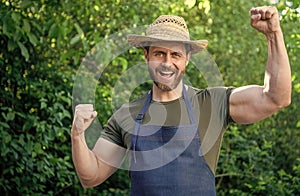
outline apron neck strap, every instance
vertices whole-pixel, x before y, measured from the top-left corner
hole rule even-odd
[[[183,95],[187,109],[188,113],[191,123],[192,124],[196,123],[196,122],[193,110],[192,104],[187,92],[185,87],[183,84]]]
[[[136,122],[140,124],[141,124],[145,114],[151,103],[153,92],[152,88],[148,93],[147,95],[147,99],[143,107],[139,113],[136,117]],[[185,102],[189,116],[189,118],[192,124],[196,122],[194,114],[192,107],[191,101],[189,97],[184,84],[183,85],[183,89],[182,91]]]

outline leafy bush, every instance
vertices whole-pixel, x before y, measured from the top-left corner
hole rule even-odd
[[[0,192],[4,195],[96,195],[129,195],[128,171],[121,170],[117,172],[101,185],[91,189],[83,189],[76,175],[71,156],[70,132],[72,119],[72,108],[77,101],[72,99],[72,91],[76,73],[81,61],[88,51],[107,36],[131,26],[150,24],[159,14],[175,14],[183,16],[187,21],[193,39],[207,38],[210,42],[208,50],[217,63],[227,85],[238,86],[251,83],[262,83],[266,53],[265,38],[250,28],[248,10],[253,6],[261,5],[261,1],[252,2],[235,0],[167,1],[140,1],[120,2],[83,0],[75,1],[32,1],[28,0],[16,1],[2,0],[0,4],[0,82],[1,86],[0,109],[0,125],[1,167]],[[277,6],[281,14],[281,22],[293,72],[293,102],[290,107],[259,123],[246,126],[231,125],[225,135],[216,176],[218,195],[299,195],[300,185],[300,148],[299,144],[300,132],[299,106],[300,98],[299,51],[300,47],[299,20],[299,0],[288,1],[279,1]],[[104,73],[96,93],[97,103],[101,124],[105,123],[113,111],[111,100],[111,90],[121,73],[141,59],[142,53],[134,49],[114,60]],[[191,65],[187,70],[191,83],[200,87],[205,86],[202,76]],[[135,90],[142,91],[143,85]]]

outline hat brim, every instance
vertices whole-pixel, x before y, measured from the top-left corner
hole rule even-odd
[[[133,34],[130,34],[127,36],[127,40],[130,45],[139,48],[143,48],[150,45],[151,42],[163,41],[172,42],[177,42],[181,43],[188,44],[191,46],[191,53],[193,54],[199,52],[207,47],[208,43],[208,41],[206,40],[181,40],[169,38],[160,38],[148,36],[137,35]]]

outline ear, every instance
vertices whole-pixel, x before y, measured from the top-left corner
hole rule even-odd
[[[188,64],[190,59],[191,53],[192,52],[188,52],[186,59],[186,67]]]
[[[144,48],[144,57],[147,64],[148,61],[148,54],[147,49]]]

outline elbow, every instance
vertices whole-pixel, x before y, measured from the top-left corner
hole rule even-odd
[[[288,90],[282,90],[278,92],[276,91],[277,92],[266,91],[265,94],[268,100],[267,102],[269,102],[273,109],[277,111],[277,110],[282,109],[288,107],[291,103],[291,89],[286,89]]]
[[[81,183],[82,187],[86,189],[88,188],[92,188],[95,187],[86,182],[81,181]]]
[[[102,183],[103,181],[100,182],[98,181],[93,180],[89,179],[91,180],[86,180],[80,179],[80,182],[83,188],[92,188]]]
[[[96,174],[92,175],[87,175],[87,173],[83,174],[77,173],[82,187],[85,188],[92,188],[104,182],[104,179],[99,178],[99,176],[95,175]]]
[[[89,188],[91,188],[96,187],[86,182],[81,182],[82,187],[86,189]]]
[[[287,96],[289,97],[285,97],[284,99],[277,100],[279,101],[274,101],[275,104],[278,109],[282,109],[288,107],[291,103],[291,96]]]
[[[282,105],[282,108],[288,107],[291,103],[291,98],[287,99]]]
[[[83,188],[93,188],[95,186],[92,182],[91,180],[81,179],[80,177],[80,182]]]
[[[292,91],[288,92],[284,98],[281,102],[281,103],[280,107],[283,108],[288,107],[291,103],[292,102],[291,97],[291,92]]]

